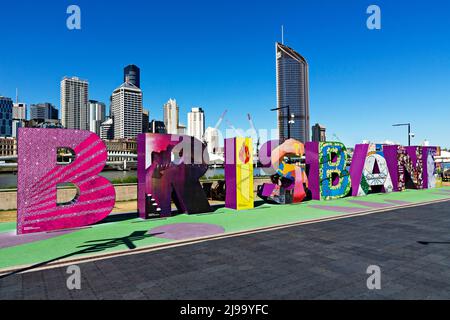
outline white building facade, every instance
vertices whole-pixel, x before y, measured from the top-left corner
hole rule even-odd
[[[61,82],[61,121],[63,126],[68,129],[74,129],[89,130],[88,96],[88,88],[89,84],[86,80],[82,80],[76,77],[69,78],[65,76]]]
[[[203,138],[205,130],[205,119],[204,112],[202,108],[195,107],[190,110],[192,111],[188,113],[188,123],[187,134],[196,138],[200,140],[203,140]]]
[[[179,125],[179,108],[177,104],[175,99],[169,99],[167,103],[163,105],[164,123],[166,128],[167,134],[177,134],[180,132],[178,131]]]
[[[113,91],[111,102],[111,113],[114,125],[114,139],[120,139],[127,138],[132,139],[136,138],[139,133],[142,133],[142,116],[143,112],[142,99],[142,90],[130,83],[124,83]]]
[[[207,147],[208,153],[212,154],[216,154],[220,153],[220,142],[219,137],[220,137],[218,129],[210,127],[208,127],[205,132],[205,140],[207,144]]]
[[[101,124],[105,121],[106,111],[106,106],[104,103],[93,100],[89,100],[88,108],[89,110],[89,129],[90,131],[95,133],[100,136],[100,128]]]

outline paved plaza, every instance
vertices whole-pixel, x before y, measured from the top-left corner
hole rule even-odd
[[[79,264],[82,276],[81,290],[68,290],[66,286],[66,267],[62,267],[7,276],[0,280],[0,299],[389,299],[450,299],[450,201],[429,205],[400,209],[374,214],[291,227],[283,229],[227,238],[151,252],[117,257]],[[381,290],[368,290],[366,282],[369,275],[365,273],[369,264],[381,267]]]

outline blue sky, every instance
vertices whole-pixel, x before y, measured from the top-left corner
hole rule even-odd
[[[112,90],[121,84],[123,66],[132,63],[141,66],[141,86],[144,92],[144,107],[149,110],[151,118],[162,119],[162,105],[170,98],[176,98],[180,106],[181,121],[186,124],[186,113],[192,105],[205,108],[207,125],[213,125],[225,108],[229,110],[227,118],[237,127],[248,128],[246,113],[251,112],[257,128],[272,129],[276,127],[276,114],[267,110],[276,105],[275,68],[275,42],[280,40],[280,25],[285,25],[285,42],[307,58],[310,66],[310,94],[311,124],[319,122],[327,127],[329,141],[335,133],[342,141],[350,146],[365,139],[380,141],[387,139],[407,144],[406,129],[391,127],[395,122],[411,122],[416,136],[413,141],[420,144],[426,138],[433,144],[450,147],[450,3],[444,0],[418,1],[343,0],[250,1],[98,1],[73,0],[69,1],[18,1],[1,2],[0,37],[0,94],[13,97],[18,86],[22,102],[31,103],[49,101],[59,106],[59,81],[65,75],[88,79],[90,83],[90,98],[108,103]],[[82,30],[72,32],[66,28],[66,8],[71,4],[79,4],[82,14]],[[366,29],[366,9],[372,3],[381,7],[382,30]]]

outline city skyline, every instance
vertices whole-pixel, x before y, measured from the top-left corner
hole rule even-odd
[[[90,84],[89,98],[108,103],[110,91],[122,81],[123,68],[133,62],[142,69],[141,88],[145,94],[144,107],[149,110],[151,119],[162,119],[162,105],[172,96],[180,102],[180,114],[186,114],[192,106],[201,105],[207,114],[206,126],[213,126],[225,108],[229,110],[228,117],[235,127],[246,129],[249,125],[240,111],[244,109],[252,114],[257,129],[276,129],[276,113],[269,114],[269,109],[276,106],[276,93],[274,71],[273,44],[281,40],[280,25],[285,25],[285,43],[307,57],[310,67],[310,95],[311,123],[319,122],[327,127],[330,138],[335,134],[348,146],[365,140],[380,141],[387,139],[407,144],[406,130],[390,127],[394,123],[411,122],[415,137],[412,142],[420,145],[425,138],[432,144],[449,147],[445,139],[450,133],[444,121],[450,114],[448,103],[450,96],[446,84],[450,82],[450,60],[448,56],[448,21],[443,17],[450,4],[438,1],[435,6],[424,8],[420,5],[400,2],[377,1],[382,10],[383,27],[378,31],[368,30],[365,25],[367,4],[352,0],[345,6],[329,1],[314,3],[288,1],[289,12],[273,11],[273,5],[261,4],[256,9],[248,4],[239,5],[235,2],[205,6],[198,4],[172,6],[137,2],[138,9],[133,19],[122,17],[117,7],[79,1],[83,15],[82,30],[70,31],[64,26],[66,4],[42,3],[35,5],[30,3],[34,13],[24,12],[23,23],[16,26],[7,15],[0,23],[0,27],[5,31],[4,40],[11,48],[24,43],[37,49],[20,52],[2,50],[0,62],[0,95],[14,97],[16,87],[20,89],[22,102],[29,104],[45,101],[59,106],[59,91],[56,84],[66,74],[88,79]],[[110,42],[126,32],[120,28],[126,22],[137,34],[126,34],[136,47],[131,53],[105,51]],[[360,112],[369,112],[377,107],[374,121],[377,125],[370,126],[359,119]],[[168,9],[180,19],[176,24],[168,26],[163,22]],[[171,45],[178,50],[160,52],[154,49],[156,42],[160,46]],[[8,3],[4,10],[19,11],[20,4]],[[81,54],[76,48],[86,43],[91,49]],[[37,26],[31,16],[36,14],[42,17]],[[64,60],[59,50],[51,50],[60,47],[66,48]],[[426,68],[418,68],[418,61],[426,61]],[[231,26],[227,17],[234,16],[235,23]],[[204,50],[210,53],[209,58],[198,53]],[[222,13],[219,18],[214,13],[219,7]],[[351,131],[342,124],[351,122]],[[121,24],[110,18],[121,17]],[[198,22],[192,21],[192,17],[202,17]],[[386,119],[381,125],[376,117]],[[96,21],[100,11],[103,19]],[[206,21],[209,27],[203,28]],[[432,113],[423,112],[432,109]]]

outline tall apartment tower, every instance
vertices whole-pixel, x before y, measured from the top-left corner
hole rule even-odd
[[[136,138],[138,134],[142,133],[142,116],[143,112],[142,99],[142,93],[141,89],[129,82],[125,82],[113,91],[112,95],[111,110],[114,126],[114,139],[120,139],[127,138],[132,139]]]
[[[63,126],[68,129],[90,130],[89,129],[88,94],[88,82],[75,77],[70,78],[65,76],[61,82],[61,121]]]
[[[204,112],[202,108],[193,107],[195,108],[191,108],[191,112],[188,113],[188,123],[187,134],[196,138],[200,140],[202,140],[204,135],[205,129],[205,121]]]
[[[280,43],[276,43],[276,77],[277,99],[277,108],[289,107],[291,115],[288,114],[288,108],[278,110],[278,126],[280,143],[288,138],[288,121],[294,120],[290,125],[290,137],[303,142],[310,142],[310,127],[309,123],[310,119],[309,106],[309,85],[308,64],[304,57],[292,49]]]
[[[101,124],[105,121],[106,117],[106,106],[104,103],[97,101],[93,100],[89,100],[89,106],[88,104],[89,114],[89,129],[90,131],[95,133],[100,136],[100,130]]]
[[[127,82],[132,84],[137,87],[140,88],[140,69],[138,66],[131,64],[133,65],[129,65],[124,68],[124,75],[123,82]]]
[[[167,103],[163,106],[164,122],[166,129],[167,133],[170,134],[178,134],[179,120],[179,108],[177,104],[175,99],[169,99]]]

